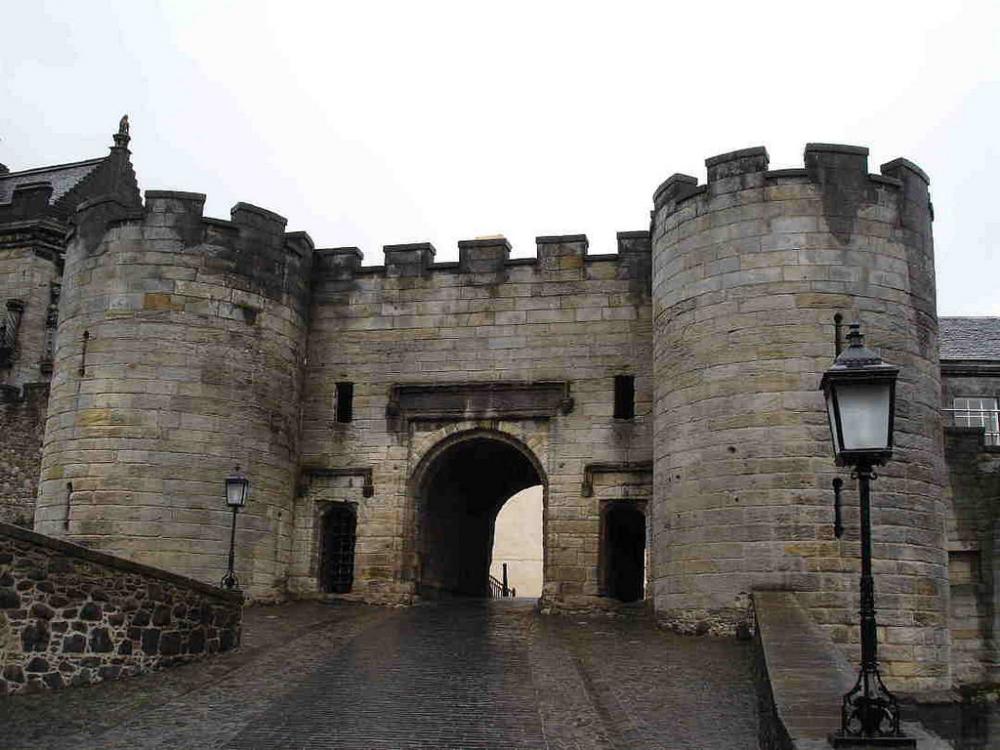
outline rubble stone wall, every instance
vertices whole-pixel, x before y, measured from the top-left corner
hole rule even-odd
[[[223,591],[189,579],[37,534],[5,523],[0,523],[0,695],[53,689],[126,677],[229,650],[239,645],[243,594]]]
[[[0,521],[27,527],[32,527],[40,465],[43,433],[48,397],[48,385],[43,383],[24,386],[21,390],[13,387],[0,387]]]

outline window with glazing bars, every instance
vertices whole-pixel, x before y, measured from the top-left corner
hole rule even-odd
[[[953,404],[954,425],[968,427],[979,427],[985,429],[985,441],[986,445],[1000,446],[1000,414],[998,414],[998,399],[991,397],[955,397]]]

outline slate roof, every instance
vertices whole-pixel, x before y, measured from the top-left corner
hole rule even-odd
[[[1000,317],[942,317],[939,321],[940,345],[940,359],[945,360],[1000,360]]]
[[[79,162],[32,169],[0,175],[0,204],[11,202],[13,193],[17,186],[22,184],[43,182],[51,184],[54,189],[49,203],[54,204],[71,190],[96,169],[107,157],[103,157]]]

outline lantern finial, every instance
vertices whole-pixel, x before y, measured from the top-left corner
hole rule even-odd
[[[849,324],[849,331],[846,337],[848,345],[835,359],[834,367],[855,368],[882,364],[881,356],[864,346],[864,335],[860,332],[861,325],[857,322]]]

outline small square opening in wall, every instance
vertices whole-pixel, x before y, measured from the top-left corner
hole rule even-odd
[[[353,421],[353,404],[354,384],[351,382],[336,382],[336,421],[340,423],[349,423]]]
[[[975,584],[981,581],[980,561],[979,552],[975,550],[949,551],[949,581],[951,585]]]
[[[616,375],[614,381],[614,418],[619,419],[633,419],[635,415],[635,379],[633,375]]]

